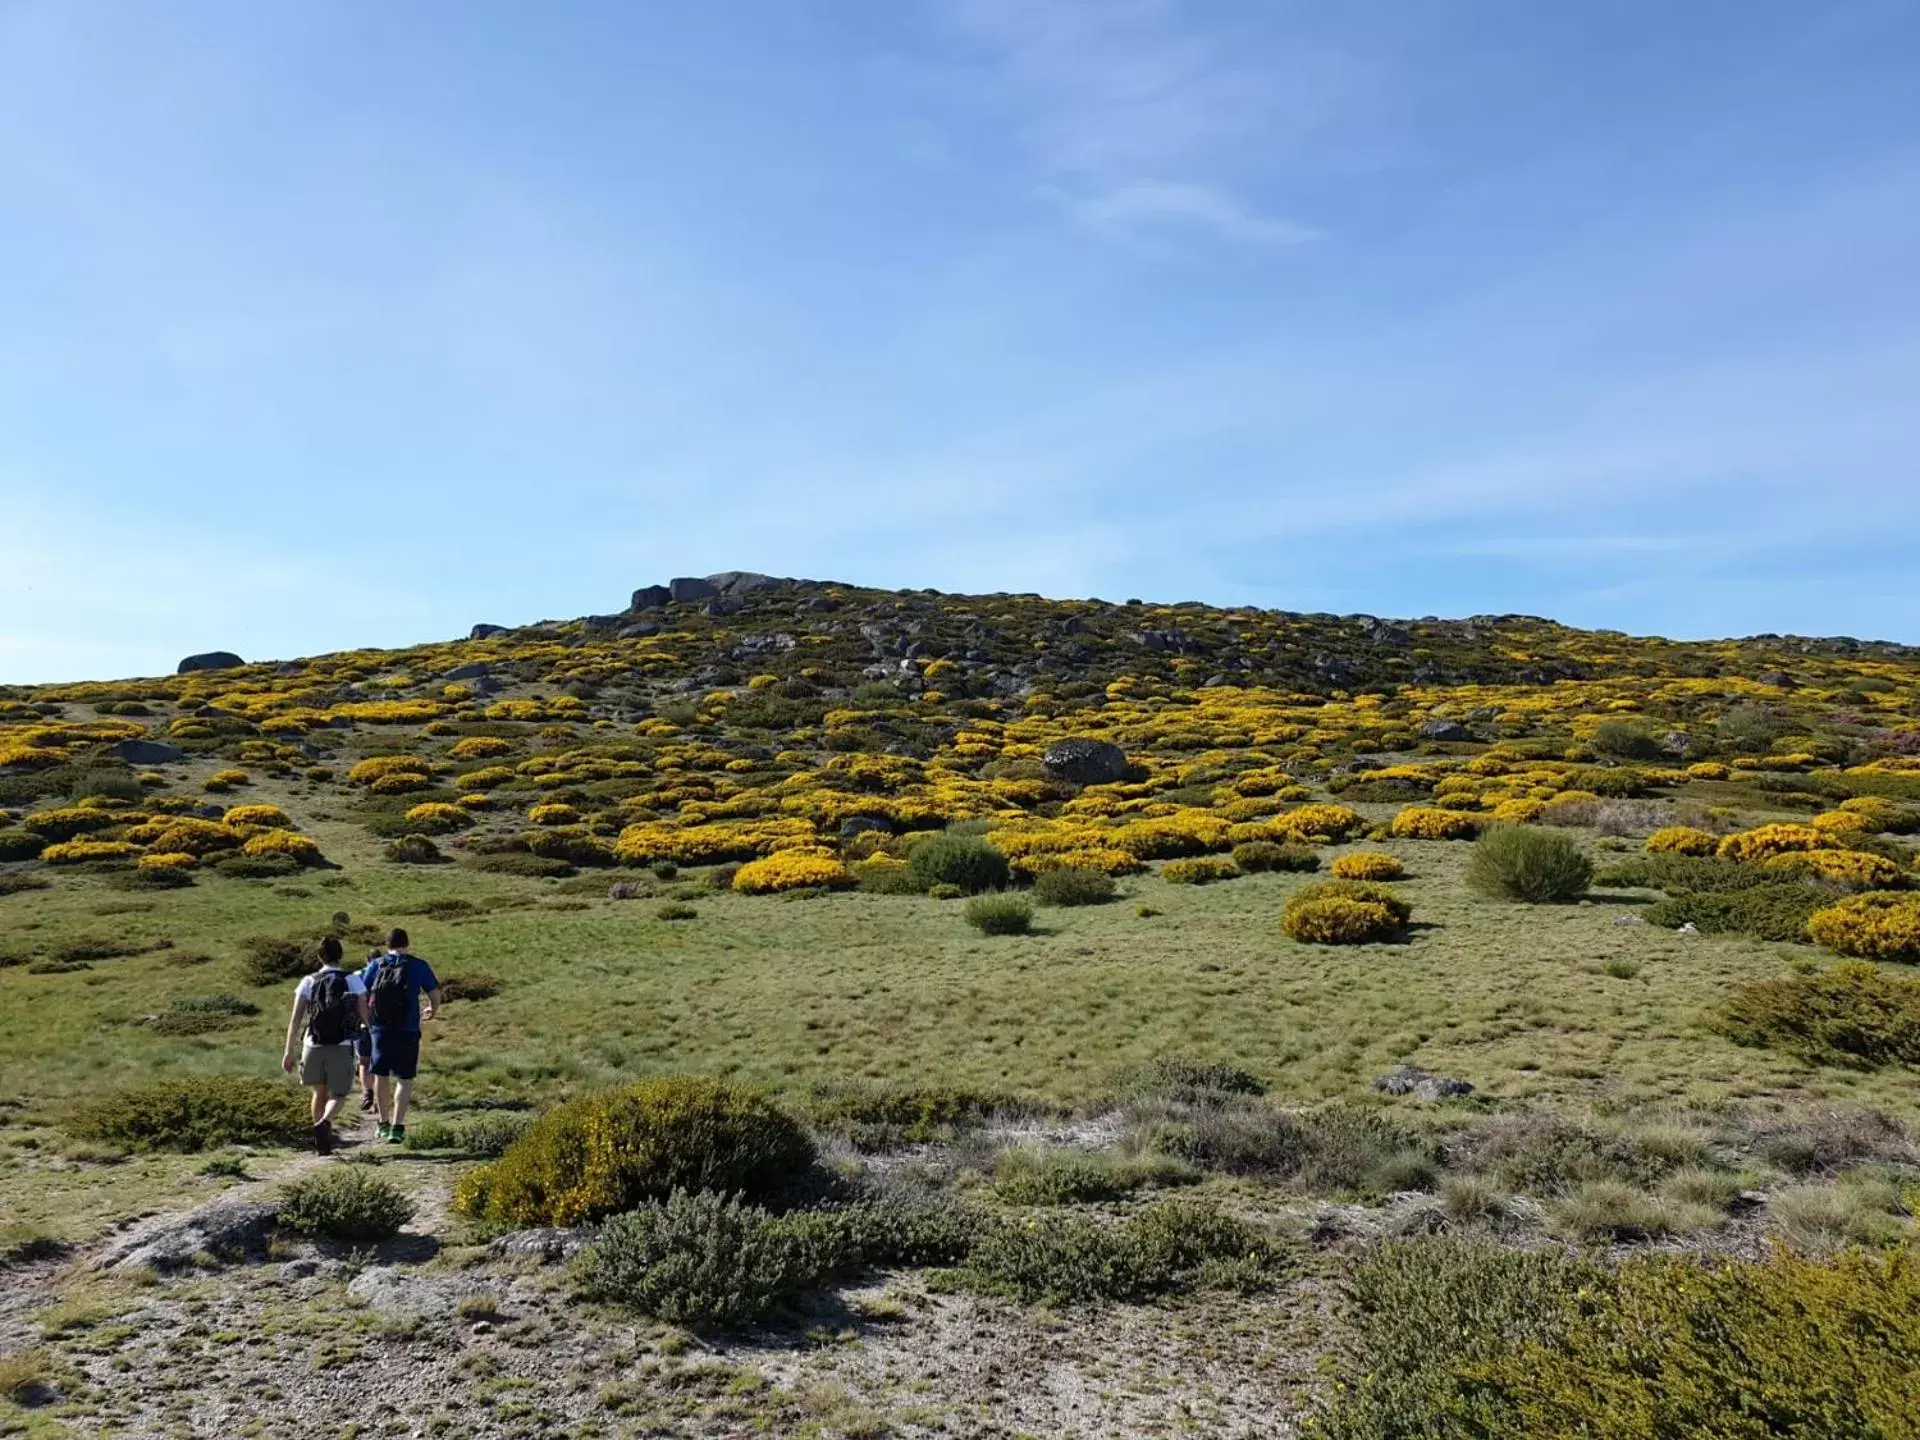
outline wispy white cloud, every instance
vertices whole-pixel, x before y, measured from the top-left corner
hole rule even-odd
[[[1316,239],[1320,232],[1297,221],[1255,213],[1230,195],[1204,184],[1141,181],[1119,185],[1078,202],[1079,216],[1096,228],[1124,230],[1178,228],[1197,228],[1231,241],[1253,245],[1293,245]]]
[[[1311,227],[1267,210],[1246,196],[1257,157],[1283,150],[1321,123],[1344,69],[1339,59],[1296,47],[1290,64],[1236,50],[1235,37],[1208,28],[1172,0],[935,0],[939,13],[979,67],[967,70],[984,104],[1009,118],[1023,159],[1034,169],[1043,190],[1096,230],[1116,234],[1175,225],[1240,243],[1289,245],[1316,235]]]

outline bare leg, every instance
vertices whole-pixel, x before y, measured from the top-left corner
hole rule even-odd
[[[409,1078],[396,1081],[393,1105],[393,1125],[398,1126],[404,1124],[410,1102],[412,1082]]]
[[[333,1110],[337,1108],[337,1102],[330,1105],[327,1087],[324,1083],[311,1087],[310,1111],[312,1122],[317,1125],[330,1116]]]
[[[394,1082],[391,1076],[375,1075],[376,1105],[380,1124],[398,1123],[390,1119],[394,1108]]]

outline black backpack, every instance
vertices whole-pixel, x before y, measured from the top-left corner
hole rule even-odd
[[[369,991],[373,1024],[385,1028],[410,1028],[414,1023],[417,1010],[415,991],[410,979],[409,957],[405,955],[391,955],[382,959]]]
[[[314,1045],[338,1045],[349,1041],[359,1028],[358,1010],[346,973],[338,969],[324,969],[316,975],[311,991],[308,1033]]]

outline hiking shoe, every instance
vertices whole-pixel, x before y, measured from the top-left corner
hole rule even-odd
[[[316,1152],[322,1156],[329,1156],[335,1148],[332,1128],[329,1122],[322,1121],[312,1127],[314,1141]]]
[[[377,1125],[377,1139],[381,1141],[390,1140],[392,1127],[383,1122]]]
[[[373,1091],[369,1090],[364,1092],[360,1108],[363,1113],[373,1113],[375,1109],[375,1097]]]
[[[390,1143],[403,1144],[405,1140],[405,1125],[394,1125],[388,1127],[386,1138]]]

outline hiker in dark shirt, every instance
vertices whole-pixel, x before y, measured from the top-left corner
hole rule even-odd
[[[318,944],[320,967],[299,983],[288,1025],[282,1063],[283,1071],[294,1072],[297,1048],[300,1080],[310,1088],[314,1141],[317,1152],[325,1156],[333,1150],[332,1122],[352,1088],[355,1064],[355,1038],[366,1022],[368,1009],[361,975],[346,972],[341,966],[342,950],[339,940],[329,935]]]
[[[388,934],[386,953],[369,962],[361,976],[370,1007],[372,1046],[371,1069],[375,1078],[380,1138],[400,1144],[405,1138],[405,1120],[418,1067],[422,1020],[435,1020],[440,1008],[440,984],[428,963],[407,951],[409,936],[397,927]]]

